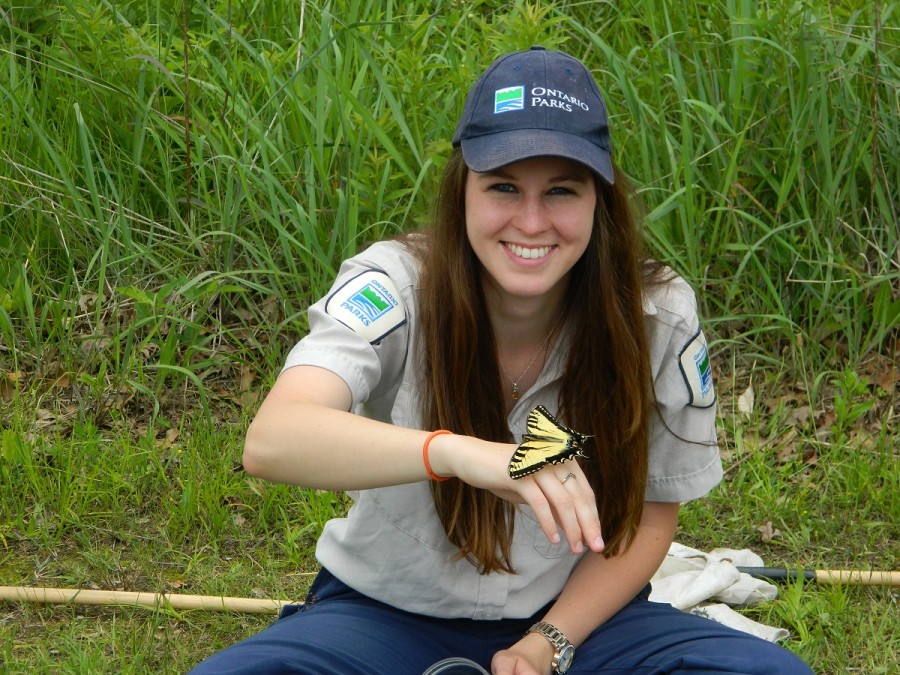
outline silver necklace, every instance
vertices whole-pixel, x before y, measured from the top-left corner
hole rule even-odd
[[[498,358],[498,362],[503,373],[510,382],[512,386],[512,391],[511,396],[514,400],[518,399],[520,395],[519,390],[519,383],[531,368],[541,353],[546,350],[554,332],[562,317],[559,317],[553,325],[545,340],[539,347],[524,370],[514,382],[503,366],[502,362]]]

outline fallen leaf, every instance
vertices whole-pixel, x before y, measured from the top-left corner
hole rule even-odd
[[[0,400],[7,403],[12,401],[15,395],[16,388],[14,383],[5,378],[0,378]]]
[[[767,522],[757,528],[761,535],[761,539],[764,543],[780,537],[783,533],[779,530],[774,528],[771,521],[765,521]]]
[[[753,411],[755,400],[755,396],[753,388],[751,383],[747,388],[738,398],[737,405],[739,412],[745,415],[751,415]]]
[[[790,444],[782,447],[776,452],[776,459],[778,464],[785,464],[795,459],[798,455],[796,445]]]
[[[819,430],[826,429],[830,429],[834,425],[836,418],[834,411],[828,410],[822,417],[819,421],[817,425]]]
[[[157,440],[155,444],[157,448],[165,449],[169,449],[173,447],[180,434],[179,429],[173,427],[166,430],[164,437]]]
[[[89,313],[93,311],[96,306],[97,297],[97,293],[84,293],[79,297],[78,304],[83,313]]]
[[[278,302],[278,296],[272,295],[265,300],[261,306],[260,311],[263,317],[267,319],[269,323],[273,324],[277,321],[279,307]]]
[[[63,372],[51,383],[51,387],[61,388],[65,388],[70,385],[70,381],[68,373]]]
[[[240,376],[239,391],[243,393],[250,389],[256,377],[256,370],[247,364],[242,364],[240,370]]]
[[[793,421],[801,425],[806,423],[810,418],[812,414],[811,407],[808,405],[802,405],[793,410],[790,416]]]
[[[790,429],[776,452],[776,458],[779,464],[784,464],[794,459],[798,456],[797,447],[797,442],[796,438],[797,434],[794,429]]]
[[[878,386],[887,393],[892,393],[898,382],[898,378],[895,365],[891,364],[889,367],[878,372],[875,381]]]
[[[45,428],[55,423],[57,418],[55,414],[51,411],[46,409],[41,408],[35,411],[35,426],[38,428]]]
[[[807,445],[804,449],[803,454],[803,461],[805,465],[811,466],[815,466],[818,462],[818,455],[815,447],[811,445]]]

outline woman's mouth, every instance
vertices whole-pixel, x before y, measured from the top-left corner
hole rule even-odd
[[[515,256],[523,259],[532,260],[543,258],[548,255],[555,246],[525,247],[507,242],[503,242],[507,249]]]

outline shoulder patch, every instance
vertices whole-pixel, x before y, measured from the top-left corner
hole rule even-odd
[[[377,343],[407,321],[404,307],[400,302],[400,296],[394,283],[384,271],[373,269],[364,272],[346,282],[328,297],[325,306],[325,312],[373,344]]]
[[[713,405],[716,399],[713,383],[711,368],[706,340],[703,331],[699,331],[690,339],[683,349],[679,357],[679,364],[690,398],[689,405],[699,408],[707,408]]]

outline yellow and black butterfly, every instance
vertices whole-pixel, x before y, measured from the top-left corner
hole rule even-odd
[[[529,413],[523,441],[518,447],[510,459],[508,471],[511,478],[518,479],[536,472],[548,464],[559,464],[576,456],[587,457],[584,451],[584,443],[590,436],[576,432],[560,424],[542,404]]]

